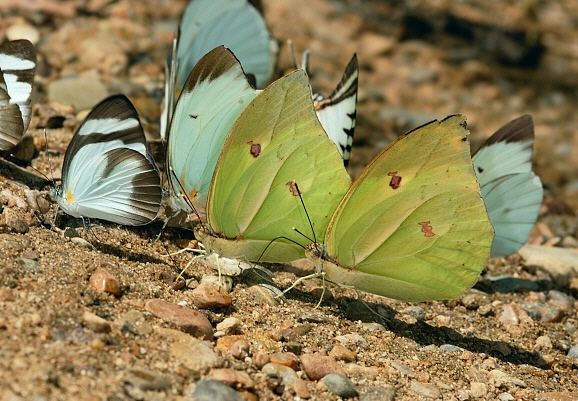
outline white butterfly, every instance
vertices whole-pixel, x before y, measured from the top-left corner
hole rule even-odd
[[[161,118],[161,138],[165,137],[169,122],[173,112],[174,99],[184,85],[191,70],[203,56],[213,49],[222,45],[230,49],[238,59],[247,75],[253,77],[258,87],[265,85],[271,78],[276,63],[278,48],[277,42],[272,38],[263,17],[251,3],[246,0],[191,0],[185,10],[180,21],[178,33],[167,61],[165,77],[165,96],[163,112]]]
[[[481,191],[490,219],[495,231],[495,235],[492,247],[492,256],[506,256],[515,252],[526,243],[530,233],[537,219],[543,196],[542,184],[539,178],[532,170],[532,153],[534,138],[534,129],[531,116],[525,115],[510,122],[495,132],[473,156],[474,167],[480,185]]]
[[[36,65],[36,53],[33,45],[28,40],[16,40],[5,43],[0,46],[0,150],[8,150],[20,142],[29,125],[31,112],[31,102],[30,98]]]
[[[125,225],[140,225],[149,223],[158,215],[161,199],[161,188],[159,174],[147,150],[144,133],[137,113],[130,101],[124,95],[116,95],[106,99],[94,107],[75,133],[65,153],[62,174],[62,184],[61,188],[51,190],[50,195],[67,214],[79,218],[95,218]]]
[[[203,213],[206,203],[211,179],[223,144],[236,119],[256,95],[255,89],[251,86],[238,61],[230,50],[220,46],[205,55],[193,68],[176,103],[167,138],[167,145],[165,165],[170,186],[170,194],[167,204],[174,213],[181,211],[191,212],[187,202],[191,202],[198,213]],[[186,195],[187,201],[182,197]]]
[[[356,55],[353,55],[347,66],[340,82],[332,94],[326,97],[316,93],[313,98],[315,109],[319,120],[331,140],[337,145],[347,167],[351,154],[356,118],[356,112],[358,81],[358,64]],[[307,71],[306,61],[305,63],[305,70]]]

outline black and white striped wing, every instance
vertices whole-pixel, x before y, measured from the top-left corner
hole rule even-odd
[[[510,122],[496,131],[476,153],[473,157],[474,168],[479,182],[482,196],[491,222],[496,232],[492,246],[492,256],[506,256],[515,252],[525,244],[537,219],[543,196],[542,184],[539,178],[532,170],[532,159],[534,136],[534,131],[532,119],[529,115],[525,115]]]
[[[347,66],[342,79],[334,91],[329,97],[325,98],[319,95],[314,95],[314,105],[320,122],[330,138],[337,146],[342,155],[346,167],[350,158],[356,120],[357,91],[358,87],[358,64],[356,55],[354,55]]]
[[[18,144],[29,125],[31,113],[31,96],[36,64],[36,53],[33,45],[28,40],[18,40],[5,43],[0,46],[0,150],[7,150]]]
[[[154,219],[159,211],[161,199],[161,189],[159,173],[147,152],[144,134],[137,112],[126,96],[112,96],[99,103],[89,114],[76,132],[65,154],[62,178],[62,188],[58,197],[58,202],[65,212],[75,217],[85,217],[102,219],[125,225],[138,225],[148,223]]]

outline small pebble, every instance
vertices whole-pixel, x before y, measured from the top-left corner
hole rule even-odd
[[[553,346],[552,342],[549,336],[544,335],[538,337],[535,342],[534,349],[536,351],[547,351],[552,350]]]
[[[364,348],[368,347],[368,342],[364,337],[359,334],[355,333],[345,334],[346,335],[337,336],[335,339],[340,342],[344,346],[350,348],[354,348],[358,347],[360,348]]]
[[[91,108],[108,95],[107,89],[99,79],[89,76],[82,77],[73,77],[63,78],[50,82],[47,89],[49,101],[69,105],[73,105],[78,110],[85,110]]]
[[[231,277],[223,275],[219,276],[215,275],[204,275],[201,279],[201,283],[206,283],[211,284],[219,288],[223,291],[227,293],[231,293],[233,286],[233,280]]]
[[[98,333],[108,333],[111,331],[111,327],[110,323],[106,320],[100,317],[89,311],[85,311],[83,314],[83,321],[85,326],[91,330]]]
[[[210,345],[206,342],[193,337],[189,337],[185,340],[183,339],[172,344],[170,349],[172,356],[187,368],[195,372],[200,373],[219,364],[219,359],[216,353]]]
[[[143,368],[132,368],[129,372],[125,380],[127,382],[133,386],[138,388],[143,391],[162,391],[171,387],[171,380],[169,376],[162,375],[158,372]]]
[[[503,401],[511,401],[515,400],[514,396],[509,393],[505,392],[501,393],[497,396],[498,400]]]
[[[396,370],[402,374],[411,378],[413,378],[417,376],[416,372],[408,366],[402,363],[395,361],[389,361],[388,364]]]
[[[526,386],[525,382],[498,369],[494,369],[490,371],[490,376],[496,387],[501,387],[513,385],[520,387],[525,388]]]
[[[220,308],[224,308],[230,306],[232,303],[232,298],[218,286],[212,283],[202,282],[191,292],[192,297],[192,301],[195,306],[201,309]]]
[[[357,396],[358,392],[351,380],[345,376],[337,374],[331,373],[323,377],[321,381],[327,388],[330,392],[342,398],[349,398]]]
[[[297,373],[292,369],[286,366],[274,363],[268,363],[263,366],[262,370],[267,376],[281,379],[281,384],[285,386],[290,384],[298,379]]]
[[[569,350],[567,354],[567,356],[574,359],[578,359],[578,345],[573,345]]]
[[[131,310],[119,316],[118,323],[122,332],[129,332],[138,335],[147,335],[152,333],[153,329],[151,325],[147,322],[145,317],[143,313],[137,310]]]
[[[290,352],[281,352],[275,353],[270,355],[270,362],[286,366],[294,370],[295,370],[299,363],[298,357],[294,354]]]
[[[69,240],[74,244],[87,249],[94,250],[95,248],[90,242],[81,237],[74,237]]]
[[[382,387],[371,387],[364,393],[359,397],[359,401],[394,401],[396,393],[395,387],[391,385],[386,385]]]
[[[409,315],[415,318],[416,320],[421,321],[425,320],[426,316],[425,310],[421,307],[417,306],[410,306],[404,309],[403,308],[402,313]]]
[[[441,397],[441,392],[438,387],[432,384],[413,381],[410,386],[411,390],[420,395],[427,398],[436,399]]]
[[[232,369],[228,368],[224,368],[220,369],[214,369],[208,374],[209,379],[217,380],[225,383],[231,387],[236,388],[242,388],[246,389],[253,388],[255,384],[249,375],[245,372]]]
[[[476,398],[480,398],[486,396],[488,390],[486,384],[481,382],[471,382],[470,385],[470,393],[472,397]]]
[[[313,354],[305,354],[301,356],[301,363],[304,371],[309,379],[314,380],[318,380],[331,373],[346,375],[341,367],[333,358],[317,353]]]
[[[250,349],[250,345],[248,341],[244,339],[240,339],[231,344],[231,345],[228,350],[231,355],[235,358],[239,360],[242,360],[248,356],[249,356]]]
[[[215,380],[209,380],[203,379],[197,383],[192,394],[192,401],[244,401],[240,394],[222,382]]]
[[[224,333],[224,335],[237,334],[240,330],[241,324],[242,324],[240,320],[234,317],[227,317],[221,322],[216,325],[216,329]]]
[[[19,22],[7,28],[5,32],[5,37],[9,40],[27,39],[29,41],[34,45],[38,43],[40,35],[37,29],[33,26],[24,22]]]
[[[350,350],[344,346],[340,344],[336,344],[332,349],[329,354],[333,358],[338,361],[350,362],[354,362],[356,360],[357,356],[355,352]]]
[[[266,364],[270,362],[270,356],[267,354],[262,352],[258,352],[253,355],[252,360],[253,364],[259,369],[262,369]]]
[[[176,325],[183,331],[196,337],[211,340],[213,337],[213,329],[207,317],[198,311],[169,302],[159,299],[151,299],[145,303],[145,309],[160,318]]]
[[[279,305],[283,303],[285,298],[281,292],[277,289],[272,286],[263,284],[257,284],[259,285],[254,285],[248,288],[248,290],[252,297],[254,301],[260,304],[266,305],[275,306]]]
[[[301,379],[297,379],[288,385],[295,393],[296,396],[302,399],[307,399],[311,397],[306,381]]]
[[[117,297],[121,295],[121,286],[119,281],[115,275],[110,271],[106,268],[100,267],[95,270],[92,274],[89,280],[89,284],[92,289],[97,292],[101,292],[108,293]]]
[[[439,350],[443,352],[453,353],[454,352],[460,352],[464,351],[464,349],[458,346],[450,344],[443,344],[439,346]]]

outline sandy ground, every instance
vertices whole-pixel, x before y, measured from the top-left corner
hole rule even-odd
[[[309,279],[286,294],[283,304],[255,284],[257,277],[235,277],[229,295],[202,293],[199,282],[216,273],[209,262],[194,263],[179,281],[177,275],[193,256],[187,252],[168,258],[166,254],[195,244],[191,232],[172,228],[157,242],[160,223],[136,230],[93,221],[88,231],[79,221],[63,218],[58,222],[65,234],[44,228],[36,215],[51,221],[55,210],[42,198],[48,187],[24,174],[2,168],[0,188],[0,400],[186,400],[205,391],[196,384],[204,378],[221,379],[246,400],[337,399],[339,392],[325,381],[315,380],[315,369],[326,368],[352,380],[342,385],[356,391],[360,400],[405,400],[428,399],[459,400],[578,400],[578,317],[575,307],[578,291],[577,264],[578,148],[576,109],[578,105],[578,9],[576,2],[452,1],[264,0],[267,22],[281,43],[290,38],[298,51],[311,48],[313,85],[326,92],[336,84],[348,59],[357,51],[361,67],[358,122],[350,172],[356,176],[375,153],[401,133],[431,119],[459,112],[467,116],[475,146],[508,120],[525,113],[532,113],[536,126],[535,165],[545,187],[545,201],[528,250],[505,259],[491,260],[475,288],[454,301],[409,304],[331,287],[317,308],[323,283]],[[183,1],[109,1],[3,0],[0,6],[0,39],[17,34],[37,38],[39,62],[31,138],[23,150],[36,151],[30,167],[57,179],[66,146],[86,110],[107,94],[124,92],[136,103],[151,141],[158,136],[159,103],[162,97],[163,62]],[[305,263],[292,266],[269,266],[275,286],[283,289],[310,271]],[[279,72],[291,66],[288,49],[282,45]],[[169,301],[172,314],[160,311],[159,300]],[[209,330],[215,337],[198,340],[199,330]],[[61,81],[73,79],[77,86],[64,86]]]

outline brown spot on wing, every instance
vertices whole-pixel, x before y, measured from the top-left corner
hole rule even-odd
[[[431,237],[435,236],[435,233],[433,231],[433,226],[432,228],[431,223],[429,220],[427,221],[420,222],[418,223],[421,227],[421,231],[424,235],[426,237]]]
[[[299,196],[300,192],[294,180],[290,181],[289,181],[285,184],[288,186],[289,190],[293,196]]]
[[[394,172],[388,172],[388,174],[387,175],[391,177],[389,184],[389,186],[393,189],[398,189],[401,183],[402,177],[398,175],[398,172],[396,171],[392,171]]]
[[[253,143],[253,141],[249,141],[248,143],[250,146],[250,154],[255,158],[259,156],[261,152],[261,145],[257,143]]]

